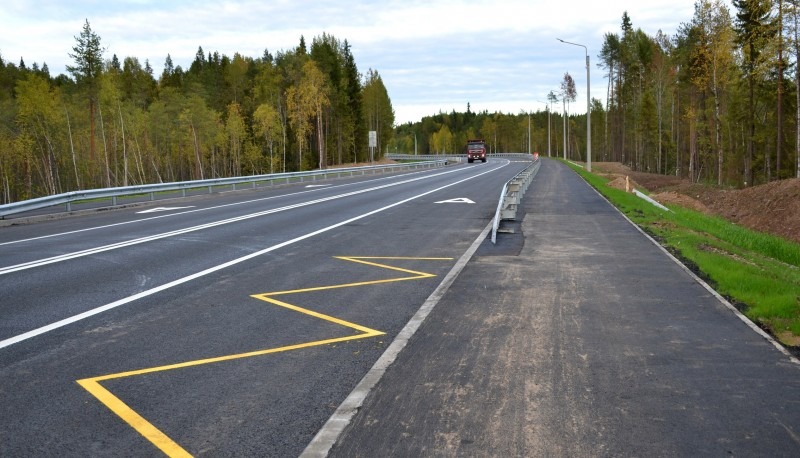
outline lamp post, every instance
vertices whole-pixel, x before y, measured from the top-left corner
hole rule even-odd
[[[591,172],[592,169],[591,164],[591,110],[590,87],[590,59],[588,53],[588,48],[584,45],[570,42],[557,38],[558,41],[567,44],[583,47],[585,51],[586,60],[587,82],[587,114],[586,112],[587,120],[587,165],[586,170]]]
[[[566,99],[564,94],[562,92],[562,115],[563,125],[562,129],[563,137],[563,159],[567,160],[568,139],[567,136],[567,121],[566,104],[565,106]]]
[[[531,153],[531,126],[530,111],[528,111],[528,155],[532,154]]]
[[[551,128],[550,111],[550,103],[537,100],[538,103],[542,103],[546,105],[546,109],[548,117],[548,157],[551,157],[551,143],[550,132]],[[551,94],[548,94],[548,101],[549,99],[549,95]]]
[[[555,98],[552,90],[548,95],[548,103],[549,101],[548,108],[548,156],[551,157],[551,120],[552,104]]]

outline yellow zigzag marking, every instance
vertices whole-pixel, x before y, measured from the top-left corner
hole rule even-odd
[[[378,336],[386,333],[274,299],[274,296],[278,296],[317,291],[379,284],[436,277],[432,274],[372,262],[376,260],[450,260],[453,258],[380,257],[347,257],[341,256],[335,258],[342,260],[409,274],[409,276],[387,279],[266,293],[250,296],[275,305],[349,328],[360,332],[353,335],[249,352],[197,360],[94,377],[78,380],[77,383],[98,399],[102,403],[163,452],[170,457],[187,457],[191,456],[187,451],[104,387],[99,382],[110,380],[191,367],[276,353]]]

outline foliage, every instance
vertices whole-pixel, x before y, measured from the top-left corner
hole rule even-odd
[[[800,177],[800,31],[800,2],[796,0],[733,0],[733,12],[725,0],[696,0],[693,16],[679,26],[674,36],[635,27],[635,19],[623,11],[619,30],[605,32],[601,43],[590,44],[589,49],[599,49],[596,62],[607,80],[606,95],[591,101],[591,150],[595,161],[620,161],[635,170],[674,175],[724,186],[749,186],[779,178]],[[484,138],[492,152],[526,152],[529,137],[533,150],[561,156],[567,143],[567,158],[585,161],[586,114],[568,114],[567,103],[575,98],[574,80],[567,73],[561,81],[561,93],[540,94],[549,102],[546,110],[530,113],[532,127],[528,135],[526,113],[472,113],[468,104],[466,112],[439,113],[398,127],[390,150],[413,152],[416,138],[419,153],[444,152],[441,141],[445,125],[459,149],[472,133]],[[794,111],[797,115],[782,117],[783,112]],[[560,97],[563,107],[552,108]]]
[[[236,53],[231,57],[199,48],[192,63],[185,69],[166,56],[163,72],[156,77],[149,62],[130,56],[120,59],[114,54],[106,60],[100,38],[86,21],[69,55],[74,61],[67,75],[51,76],[47,65],[15,65],[0,58],[0,204],[79,189],[293,171],[368,159],[367,130],[379,129],[381,146],[389,143],[394,133],[394,115],[390,99],[376,69],[364,75],[359,72],[349,44],[327,34],[313,38],[309,49],[302,36],[298,48],[251,57]]]

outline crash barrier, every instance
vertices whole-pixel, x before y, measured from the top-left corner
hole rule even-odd
[[[276,184],[322,180],[347,176],[373,174],[440,167],[447,165],[447,159],[437,158],[433,160],[421,160],[415,162],[369,166],[271,174],[242,177],[236,177],[141,185],[70,192],[0,205],[0,220],[10,215],[64,204],[67,212],[72,210],[71,205],[75,202],[110,198],[112,207],[116,205],[118,197],[146,195],[154,202],[156,193],[181,191],[181,197],[186,197],[189,190],[207,190],[207,194],[222,190],[237,190],[237,185],[247,185],[254,189],[260,186],[272,186]]]
[[[499,226],[501,220],[515,220],[517,208],[521,201],[523,196],[540,167],[540,159],[537,158],[526,168],[515,176],[504,185],[499,199],[493,223],[491,239],[492,243],[496,245],[496,236]]]

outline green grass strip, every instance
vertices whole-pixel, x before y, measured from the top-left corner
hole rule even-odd
[[[800,336],[800,244],[772,235],[751,230],[721,218],[673,205],[666,205],[672,212],[661,210],[635,195],[607,186],[608,179],[593,174],[571,164],[567,164],[633,221],[686,263],[695,265],[703,278],[721,294],[728,298],[752,320],[765,328],[787,345],[798,344],[791,336]]]

